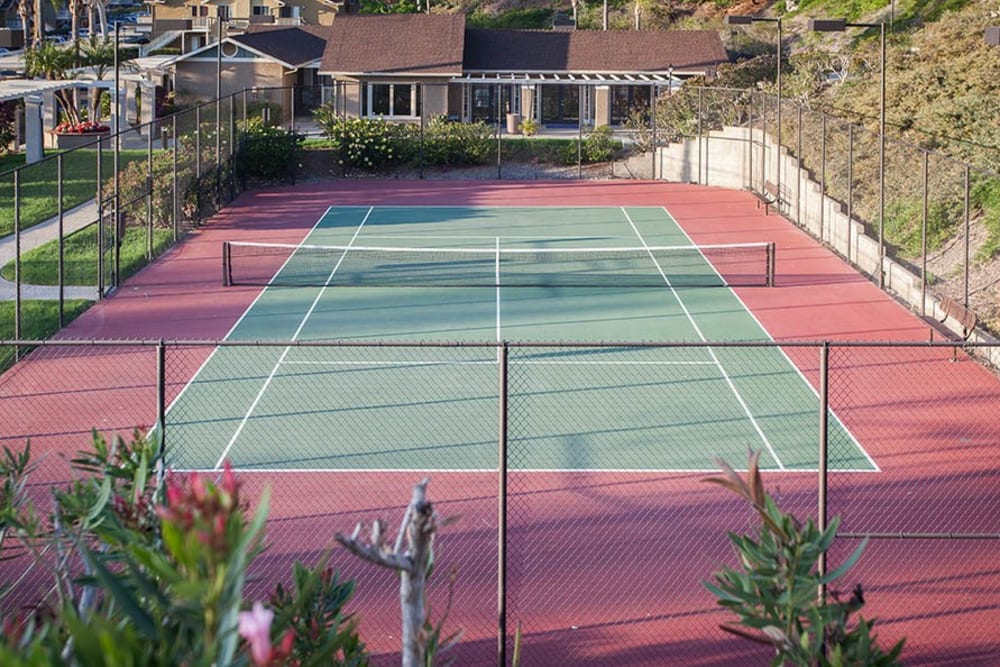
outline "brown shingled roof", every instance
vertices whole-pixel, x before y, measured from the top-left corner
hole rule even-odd
[[[405,15],[340,16],[326,29],[327,42],[319,72],[326,74],[385,74],[419,75],[436,74],[457,76],[462,74],[465,27],[465,15],[432,15],[411,14]]]
[[[667,72],[671,67],[678,72],[701,73],[729,60],[716,31],[596,31],[582,30],[565,32],[553,31],[468,29],[466,33],[464,60],[466,72],[590,72],[613,73],[642,72]]]
[[[251,30],[245,34],[230,36],[229,41],[234,41],[293,66],[300,66],[319,59],[323,54],[326,43],[325,36],[319,27],[309,26],[256,28],[251,25]]]

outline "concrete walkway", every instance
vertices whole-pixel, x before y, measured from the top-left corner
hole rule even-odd
[[[45,222],[21,231],[21,256],[28,251],[58,238],[59,228],[58,217],[53,217]],[[97,203],[92,200],[65,212],[63,216],[63,233],[67,235],[97,221]],[[59,298],[59,286],[25,285],[21,284],[21,298],[25,300],[44,299],[55,300]],[[68,286],[64,288],[64,298],[98,300],[98,286],[92,286]],[[15,259],[15,238],[12,234],[0,239],[0,266],[4,266]],[[0,277],[0,300],[15,300],[16,284]]]

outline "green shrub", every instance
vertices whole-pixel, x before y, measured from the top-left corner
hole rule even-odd
[[[152,193],[152,220],[154,227],[168,227],[173,225],[174,187],[174,162],[172,150],[154,152],[151,172],[145,159],[132,162],[119,172],[119,191],[126,226],[145,224],[145,210],[123,204],[145,197],[148,191]],[[193,142],[182,140],[179,144],[178,175],[177,182],[182,187],[193,180],[195,170],[192,165]],[[197,212],[198,204],[193,192],[187,191],[179,194],[179,214],[190,218]],[[105,182],[103,189],[104,198],[112,198],[114,193],[114,182]]]
[[[268,180],[274,180],[292,178],[299,159],[299,155],[304,137],[281,127],[269,126],[259,117],[248,118],[246,125],[240,124],[243,132],[243,141],[236,157],[237,172],[241,178],[253,177]]]
[[[602,125],[595,128],[587,134],[584,140],[582,153],[584,161],[588,163],[601,162],[609,161],[613,157],[615,150],[615,142],[611,128],[607,125]]]
[[[522,138],[504,138],[502,142],[503,160],[517,162],[528,162],[540,164],[565,164],[568,151],[572,151],[572,163],[576,164],[577,139],[545,138],[526,139]]]
[[[466,123],[450,121],[443,116],[438,116],[431,119],[424,129],[423,164],[429,166],[454,166],[485,164],[495,152],[495,137],[493,128],[482,121]]]
[[[414,128],[410,125],[390,123],[381,118],[343,118],[337,116],[331,105],[325,105],[314,112],[317,123],[329,139],[336,155],[338,164],[345,170],[358,169],[370,172],[388,171],[410,160],[416,147]]]

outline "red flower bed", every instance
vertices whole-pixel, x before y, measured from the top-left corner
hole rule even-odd
[[[68,122],[64,122],[57,125],[53,131],[57,134],[77,134],[98,133],[109,132],[111,127],[94,121],[85,121],[83,122],[74,124]]]

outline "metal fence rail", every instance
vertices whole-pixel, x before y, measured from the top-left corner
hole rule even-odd
[[[781,506],[803,518],[842,517],[842,535],[830,563],[837,563],[866,535],[871,541],[860,565],[842,585],[864,584],[867,617],[878,617],[884,643],[906,635],[908,665],[996,654],[994,629],[1000,620],[998,463],[1000,379],[967,354],[973,348],[944,343],[391,343],[147,341],[0,342],[0,354],[11,357],[18,346],[34,349],[0,379],[0,445],[19,450],[29,438],[40,466],[32,478],[32,496],[45,509],[52,489],[70,480],[65,454],[87,447],[91,431],[128,434],[135,426],[161,437],[169,466],[211,468],[242,418],[255,433],[229,453],[252,499],[269,486],[273,492],[267,551],[256,563],[248,598],[260,599],[289,574],[292,561],[316,562],[336,531],[346,531],[358,521],[396,515],[417,479],[428,474],[437,511],[462,518],[438,538],[438,562],[459,564],[451,622],[466,629],[459,655],[461,664],[496,664],[498,643],[509,651],[516,625],[522,630],[524,663],[695,664],[708,653],[725,662],[768,659],[768,653],[725,634],[716,627],[729,619],[700,584],[734,556],[725,533],[752,530],[751,515],[738,499],[700,481],[714,469],[717,455],[739,466],[747,448],[763,448],[750,434],[733,448],[727,419],[718,412],[726,397],[702,386],[712,379],[683,364],[713,351],[773,441],[801,442],[802,448],[764,478]],[[395,582],[336,551],[332,563],[360,582],[355,608],[365,642],[391,664],[398,630]],[[293,365],[294,382],[268,392],[261,412],[246,412],[276,358],[284,351],[318,366]],[[29,605],[45,594],[44,577],[28,576],[0,604],[5,611]],[[406,368],[404,382],[351,383],[343,379],[351,364],[369,373]],[[182,399],[198,382],[210,388],[210,420],[197,402]],[[14,581],[31,557],[14,551],[16,559],[0,563],[6,581]],[[871,458],[873,468],[844,463],[857,452],[855,440]],[[432,592],[431,604],[442,609],[447,587],[442,579]],[[788,374],[807,391],[791,393],[777,378]],[[245,458],[255,438],[267,444]],[[219,371],[219,356],[233,363]],[[215,452],[206,466],[203,450]]]

